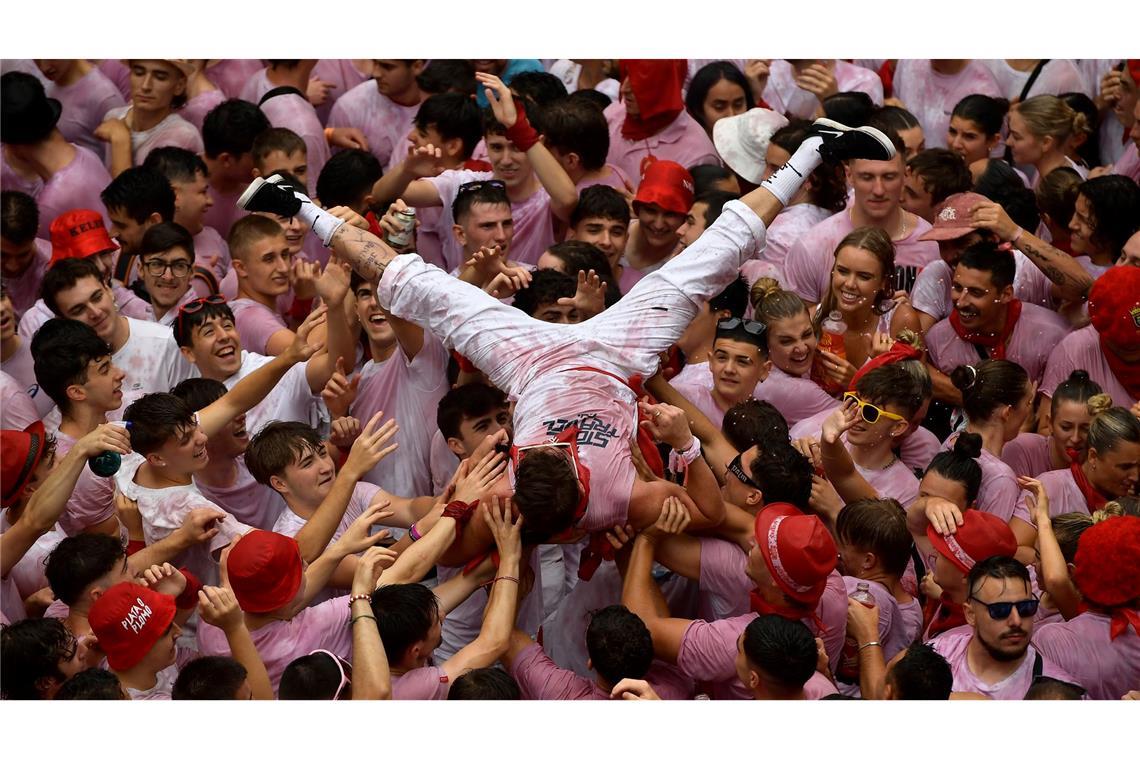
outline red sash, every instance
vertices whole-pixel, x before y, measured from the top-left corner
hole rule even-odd
[[[1070,466],[1070,471],[1077,486],[1085,500],[1090,515],[1097,510],[1103,507],[1108,500],[1093,486],[1084,473],[1081,465],[1078,461],[1074,461]]]
[[[963,327],[957,309],[951,311],[950,318],[951,325],[958,336],[965,341],[986,348],[991,359],[1006,359],[1006,343],[1013,331],[1022,311],[1022,302],[1015,298],[1008,306],[1006,321],[1000,333],[996,334],[990,334],[970,332]]]

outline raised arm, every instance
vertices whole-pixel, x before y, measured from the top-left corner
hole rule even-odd
[[[416,147],[409,144],[405,160],[381,177],[372,187],[371,195],[376,203],[391,202],[401,197],[409,206],[420,207],[442,206],[442,201],[434,184],[424,178],[438,176],[446,169],[441,162],[442,156],[441,149],[431,144]]]
[[[1036,540],[1040,559],[1041,578],[1038,579],[1040,587],[1048,593],[1054,606],[1067,621],[1077,615],[1081,597],[1074,585],[1069,573],[1068,566],[1052,529],[1048,497],[1040,481],[1026,477],[1018,477],[1019,486],[1033,493],[1032,497],[1026,496],[1026,504],[1032,514],[1037,526]]]
[[[692,500],[696,510],[692,515],[694,529],[714,528],[723,522],[725,511],[719,484],[704,457],[691,454],[682,456],[688,462],[684,490]],[[639,401],[639,410],[647,417],[640,424],[657,440],[667,444],[680,456],[684,452],[692,452],[695,445],[699,450],[699,441],[695,441],[684,413],[680,408],[667,404],[650,404]],[[659,485],[670,485],[663,481],[647,484],[638,481],[635,485],[635,490],[645,491]]]
[[[372,534],[371,530],[391,514],[383,510],[386,505],[379,504],[371,506],[349,526],[339,539],[335,542],[315,561],[306,568],[304,592],[292,610],[294,615],[306,606],[327,585],[334,572],[344,559],[370,548],[377,548],[380,553],[390,557],[394,562],[396,555],[392,550],[375,546],[378,542],[390,537],[390,533],[384,529]],[[354,574],[357,567],[353,567]]]
[[[204,621],[221,629],[225,635],[232,657],[245,668],[254,700],[275,700],[275,694],[265,666],[255,646],[241,610],[232,591],[225,587],[206,586],[198,591],[198,610]]]
[[[882,644],[879,640],[879,608],[875,605],[868,607],[854,599],[848,599],[847,632],[857,641],[860,684],[862,699],[871,700],[883,699],[883,688],[885,684],[886,668]]]
[[[353,669],[352,700],[391,700],[391,681],[389,665],[370,604],[370,595],[376,586],[384,568],[391,563],[390,553],[375,547],[367,550],[359,560],[351,587],[350,620],[353,642],[352,663]]]
[[[645,388],[659,401],[680,408],[686,417],[691,431],[701,442],[703,456],[708,460],[719,483],[723,484],[728,465],[739,452],[728,441],[721,430],[683,394],[666,381],[662,375],[658,374],[645,383]]]
[[[306,377],[313,394],[320,393],[333,374],[339,360],[344,367],[354,367],[356,362],[356,335],[350,324],[346,310],[346,301],[348,296],[351,272],[351,266],[339,260],[333,255],[315,285],[327,312],[327,352],[316,355],[309,359],[306,368]]]
[[[833,485],[845,504],[864,498],[876,499],[879,495],[858,472],[841,436],[859,421],[859,408],[852,400],[846,400],[844,405],[834,410],[825,420],[822,427],[820,439],[820,450],[822,463],[828,479]]]

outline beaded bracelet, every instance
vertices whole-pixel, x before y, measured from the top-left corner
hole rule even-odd
[[[371,594],[356,594],[351,596],[350,595],[349,603],[350,609],[354,602],[363,600],[364,601],[371,601]]]

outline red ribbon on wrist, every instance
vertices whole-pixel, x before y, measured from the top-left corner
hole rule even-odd
[[[505,137],[521,151],[525,153],[532,147],[539,142],[539,135],[528,120],[523,102],[516,98],[514,100],[517,113],[517,119],[514,125],[506,129]]]
[[[184,610],[194,607],[198,602],[198,592],[204,585],[192,571],[180,567],[179,572],[183,575],[186,580],[186,586],[182,593],[175,600],[176,608]]]
[[[458,500],[453,500],[446,505],[442,513],[442,517],[450,517],[456,520],[457,535],[461,532],[463,528],[471,519],[480,502],[477,498],[472,502],[468,503]]]

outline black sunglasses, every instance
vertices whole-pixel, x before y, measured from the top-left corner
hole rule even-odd
[[[477,192],[485,188],[489,188],[501,190],[505,190],[505,183],[500,180],[483,180],[465,183],[459,186],[457,192],[457,196],[472,192]]]
[[[1006,620],[1010,615],[1015,606],[1020,618],[1032,618],[1036,613],[1041,601],[1036,597],[1029,599],[1012,602],[1001,602],[987,603],[972,595],[968,598],[985,606],[991,619],[996,620]]]
[[[719,320],[716,329],[730,331],[741,328],[746,332],[752,335],[761,336],[766,332],[766,325],[762,322],[737,318],[724,319]]]
[[[743,483],[755,489],[763,491],[760,485],[747,474],[743,468],[742,463],[742,454],[738,454],[729,464],[727,470],[730,473]]]

